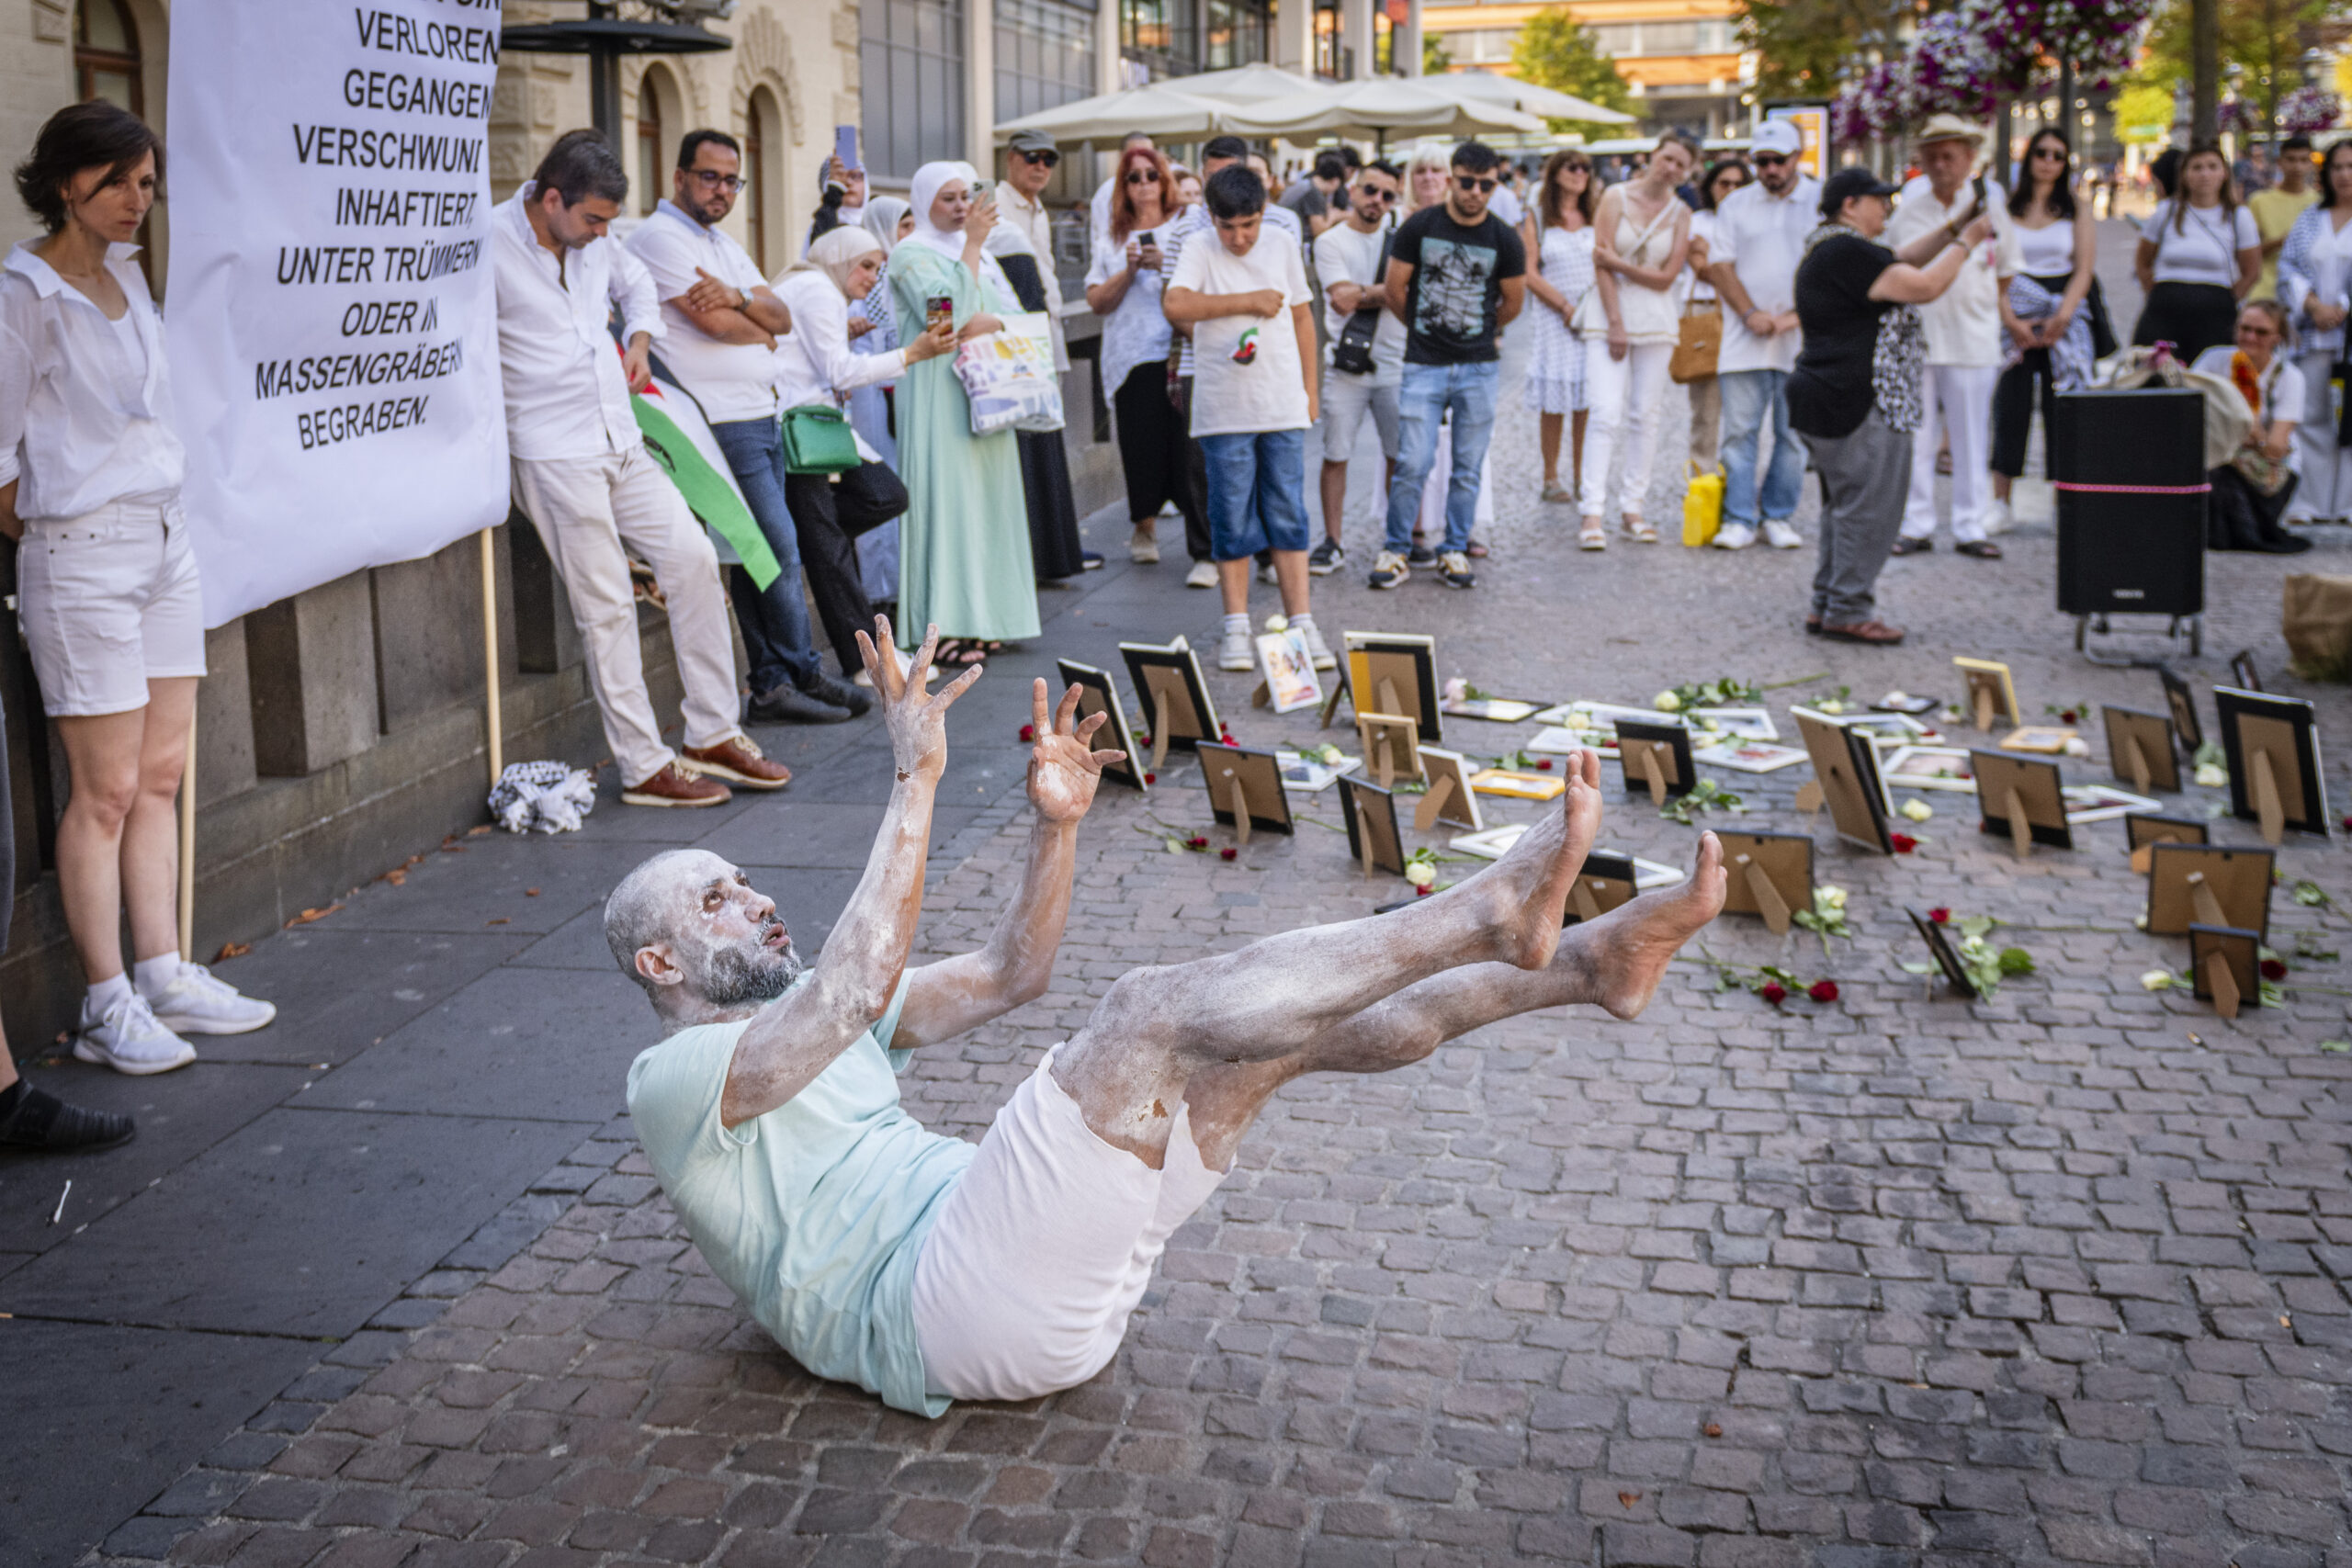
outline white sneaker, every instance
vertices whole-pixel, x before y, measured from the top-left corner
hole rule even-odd
[[[197,1060],[197,1053],[190,1044],[159,1022],[147,999],[134,992],[118,1000],[95,1022],[85,1013],[73,1053],[82,1062],[107,1066],[128,1076],[147,1076],[175,1070]]]
[[[1310,622],[1300,628],[1310,656],[1312,667],[1317,671],[1336,668],[1336,660],[1319,635],[1319,629],[1314,623]]]
[[[157,1023],[175,1032],[210,1035],[244,1033],[265,1027],[276,1018],[275,1004],[244,996],[232,987],[212,976],[205,966],[183,961],[176,979],[148,1001]]]
[[[1261,585],[1278,585],[1279,579],[1275,567],[1270,562],[1259,566],[1256,570],[1257,580]]]
[[[2015,526],[2015,516],[2009,502],[1996,499],[1989,502],[1982,514],[1982,522],[1986,536],[1996,536],[2008,532]]]
[[[1794,549],[1802,547],[1804,539],[1789,523],[1779,520],[1767,520],[1763,525],[1764,539],[1771,547],[1781,549]]]
[[[1220,669],[1229,671],[1249,671],[1256,667],[1255,650],[1250,635],[1245,631],[1229,631],[1223,634],[1218,660]]]
[[[1186,579],[1186,587],[1195,589],[1213,589],[1217,587],[1219,580],[1217,567],[1214,561],[1200,560],[1194,562]]]
[[[1721,527],[1712,542],[1713,547],[1728,550],[1743,549],[1752,545],[1756,537],[1756,531],[1747,525],[1734,524],[1726,524]]]
[[[1137,564],[1157,564],[1161,558],[1155,532],[1148,532],[1140,525],[1133,529],[1128,547],[1131,560]]]

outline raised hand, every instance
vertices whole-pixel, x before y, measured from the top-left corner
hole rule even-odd
[[[892,653],[893,635],[888,617],[876,615],[875,637],[857,633],[858,647],[869,672],[893,748],[899,781],[919,777],[934,784],[944,771],[946,753],[944,719],[946,709],[981,676],[981,668],[975,666],[932,695],[923,692],[940,636],[935,625],[927,627],[926,636],[910,666],[902,673]]]
[[[1080,695],[1079,687],[1069,687],[1049,720],[1047,682],[1040,677],[1033,686],[1033,751],[1028,769],[1027,788],[1030,800],[1042,820],[1073,824],[1085,815],[1094,796],[1103,765],[1125,755],[1117,750],[1092,750],[1087,743],[1110,716],[1101,712],[1081,721],[1075,719]]]

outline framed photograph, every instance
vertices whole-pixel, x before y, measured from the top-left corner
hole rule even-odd
[[[1906,746],[1898,748],[1882,761],[1883,780],[1890,788],[1909,788],[1926,791],[1974,793],[1974,777],[1968,750],[1946,746]]]
[[[1552,800],[1564,794],[1566,786],[1564,778],[1552,774],[1491,768],[1486,768],[1473,774],[1470,782],[1474,790],[1488,795],[1537,801]]]
[[[2267,941],[2275,858],[2274,852],[2175,842],[2155,842],[2149,845],[2147,931],[2152,935],[2180,936],[2196,923],[2246,929]]]
[[[2202,845],[2210,841],[2210,830],[2203,821],[2165,817],[2151,813],[2132,813],[2123,818],[2132,872],[2145,874],[2151,866],[2151,847],[2159,842]]]
[[[1358,710],[1355,722],[1364,758],[1364,771],[1385,789],[1392,787],[1396,778],[1419,778],[1421,773],[1417,721],[1410,717]]]
[[[1475,833],[1456,836],[1448,842],[1451,850],[1488,859],[1499,859],[1527,829],[1528,823],[1498,824]]]
[[[1389,790],[1360,778],[1343,775],[1338,781],[1341,811],[1346,819],[1351,854],[1363,866],[1366,876],[1382,870],[1402,876],[1406,859],[1395,813],[1394,796]]]
[[[2071,728],[2053,726],[2023,726],[2014,729],[1999,741],[2000,749],[2010,751],[2048,755],[2064,755],[2069,743],[2077,739],[2077,731]]]
[[[1381,713],[1414,717],[1421,739],[1435,741],[1442,739],[1439,682],[1434,669],[1434,640],[1431,637],[1350,631],[1343,634],[1344,652],[1351,699],[1358,714]]]
[[[1951,941],[1947,928],[1932,920],[1917,910],[1906,908],[1906,913],[1916,930],[1928,948],[1931,957],[1949,986],[1966,996],[1976,998],[1980,994],[1969,978]]]
[[[1484,827],[1465,759],[1458,752],[1422,746],[1418,752],[1428,789],[1415,808],[1414,826],[1417,831],[1430,833],[1441,821],[1451,822],[1477,832]]]
[[[1971,716],[1977,728],[1989,731],[1998,723],[2016,725],[2024,723],[2009,668],[2005,662],[1958,657],[1952,661],[1962,674],[1966,694],[1962,709]]]
[[[2260,1008],[2259,939],[2253,931],[2199,924],[2189,927],[2191,970],[2197,998],[2211,1001],[2221,1017],[2234,1021],[2243,1008]]]
[[[1166,646],[1124,643],[1118,645],[1133,687],[1138,695],[1149,740],[1147,768],[1156,773],[1170,749],[1192,750],[1203,740],[1216,742],[1224,731],[1194,652],[1182,636]]]
[[[1724,912],[1758,914],[1774,934],[1784,934],[1791,929],[1794,913],[1813,908],[1814,843],[1809,836],[1796,834],[1717,830],[1728,877]]]
[[[1698,762],[1751,773],[1768,773],[1807,761],[1807,753],[1802,750],[1762,740],[1734,739],[1697,750],[1693,754]]]
[[[2104,705],[2101,710],[2113,777],[2120,783],[2128,784],[2143,795],[2154,792],[2176,793],[2181,788],[2173,723],[2165,715]]]
[[[2192,755],[2203,742],[2203,735],[2189,685],[2167,667],[2158,666],[2158,671],[2175,731],[2186,754]]]
[[[2066,818],[2070,826],[2079,826],[2160,809],[2159,803],[2149,797],[2134,795],[2108,784],[2064,786],[2061,793],[2066,807]]]
[[[1216,822],[1234,829],[1239,841],[1248,844],[1254,828],[1292,836],[1295,828],[1282,778],[1282,766],[1275,754],[1204,741],[1196,749]]]
[[[1108,671],[1064,659],[1057,660],[1057,671],[1066,687],[1077,687],[1080,693],[1077,716],[1081,720],[1098,713],[1109,715],[1107,722],[1096,733],[1091,743],[1096,750],[1119,750],[1123,758],[1104,765],[1102,776],[1148,793],[1149,771]]]
[[[1639,784],[1645,785],[1654,803],[1662,807],[1668,796],[1688,794],[1697,780],[1690,730],[1680,724],[1623,722],[1617,724],[1619,756],[1629,796]]]
[[[1894,852],[1888,822],[1890,808],[1875,745],[1865,736],[1852,734],[1832,719],[1803,710],[1792,710],[1803,741],[1815,767],[1815,780],[1798,795],[1798,808],[1809,812],[1826,805],[1838,835],[1858,847],[1890,857]]]
[[[1910,716],[1899,714],[1867,713],[1842,716],[1839,721],[1843,728],[1866,735],[1877,745],[1884,750],[1930,742],[1939,738],[1931,728]]]
[[[1634,865],[1636,885],[1639,891],[1646,892],[1664,887],[1678,886],[1688,880],[1689,873],[1680,868],[1647,860],[1638,856],[1625,855]],[[1625,854],[1623,851],[1606,850],[1602,853]]]
[[[1636,863],[1631,857],[1602,852],[1589,852],[1572,887],[1564,913],[1564,926],[1593,919],[1633,900],[1639,894]]]
[[[2229,662],[2233,683],[2239,689],[2258,694],[2265,692],[2251,649],[2242,649],[2233,656]]]
[[[1544,705],[1518,699],[1496,698],[1461,698],[1441,703],[1442,710],[1445,715],[1501,723],[1519,723],[1534,716]]]
[[[1281,766],[1283,786],[1287,790],[1299,793],[1317,793],[1327,787],[1338,777],[1361,767],[1361,759],[1342,756],[1337,762],[1328,763],[1319,759],[1279,750],[1274,754]]]
[[[2035,843],[2061,849],[2073,849],[2058,764],[1993,750],[1977,750],[1972,753],[1980,807],[1980,833],[2010,838],[2017,858],[2027,858]]]
[[[2267,841],[2278,845],[2287,829],[2326,836],[2329,827],[2313,705],[2308,700],[2269,695],[2245,689],[2215,687],[2221,741],[2227,761],[2233,815],[2257,822]]]
[[[1542,728],[1521,749],[1536,754],[1566,755],[1579,750],[1589,750],[1605,756],[1615,755],[1615,740],[1613,728],[1604,736],[1598,731],[1581,730],[1566,726],[1548,726]]]
[[[1289,628],[1280,632],[1269,632],[1255,637],[1254,641],[1264,679],[1264,688],[1274,712],[1280,714],[1315,706],[1322,702],[1324,695],[1302,629]]]
[[[1712,721],[1712,728],[1734,738],[1769,742],[1779,740],[1779,733],[1769,710],[1761,706],[1728,706],[1724,707],[1695,707],[1689,710],[1687,716],[1692,721],[1694,729],[1710,728],[1697,721]]]
[[[1933,696],[1917,696],[1897,691],[1889,693],[1870,705],[1873,711],[1897,713],[1917,716],[1923,716],[1935,711],[1939,703]]]

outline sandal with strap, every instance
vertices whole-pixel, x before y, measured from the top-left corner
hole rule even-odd
[[[987,656],[987,650],[974,639],[950,638],[942,642],[934,650],[933,663],[941,667],[964,668],[983,663]]]
[[[1634,542],[1646,543],[1657,543],[1659,536],[1655,527],[1645,519],[1634,516],[1628,516],[1623,519],[1623,525],[1625,535]]]
[[[1579,548],[1589,551],[1601,551],[1607,548],[1608,541],[1605,530],[1597,520],[1588,520],[1581,528],[1578,535]]]

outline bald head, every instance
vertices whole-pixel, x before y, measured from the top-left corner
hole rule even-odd
[[[804,969],[772,901],[754,891],[741,870],[711,852],[692,849],[662,851],[630,872],[608,897],[604,921],[605,937],[620,968],[646,990],[657,1011],[679,1023],[714,1021],[781,996]]]

